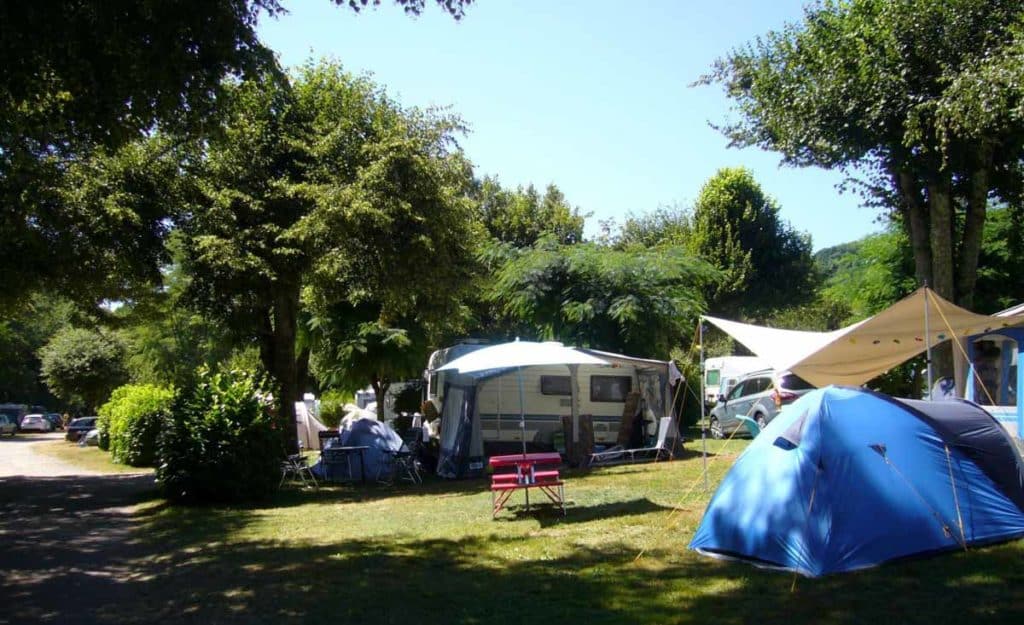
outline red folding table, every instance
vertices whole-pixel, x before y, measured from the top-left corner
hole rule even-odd
[[[547,496],[550,501],[560,507],[564,516],[565,512],[564,497],[564,483],[560,477],[559,470],[562,460],[558,452],[544,453],[516,454],[490,457],[489,464],[493,471],[491,483],[492,505],[492,519],[503,508],[515,490],[522,489],[525,494],[527,511],[530,506],[528,489],[537,488]]]

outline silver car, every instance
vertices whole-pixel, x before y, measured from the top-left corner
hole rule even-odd
[[[53,429],[51,423],[41,414],[30,414],[23,417],[20,427],[21,431],[28,431],[49,432]]]
[[[815,387],[790,372],[775,373],[772,369],[754,372],[740,378],[725,396],[720,396],[719,401],[711,411],[709,426],[713,437],[722,438],[737,434],[747,434],[749,430],[741,416],[753,420],[761,430],[776,416],[783,406],[791,403]]]

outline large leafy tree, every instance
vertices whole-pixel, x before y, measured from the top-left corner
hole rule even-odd
[[[125,347],[121,338],[111,331],[68,327],[57,332],[40,351],[42,376],[51,392],[68,403],[81,406],[89,411],[93,411],[106,400],[114,389],[128,380],[124,363]]]
[[[525,247],[535,244],[542,236],[549,235],[565,245],[582,242],[585,215],[580,214],[579,209],[570,205],[561,191],[551,183],[542,194],[532,185],[511,190],[503,188],[496,177],[486,177],[476,185],[474,194],[481,220],[491,237],[498,241],[520,247]]]
[[[696,317],[704,308],[702,286],[717,276],[717,272],[707,264],[693,258],[681,247],[666,246],[648,249],[636,247],[623,251],[592,243],[566,246],[545,238],[530,248],[507,250],[508,256],[496,274],[489,296],[510,316],[532,326],[540,339],[557,339],[568,343],[652,357],[667,358],[673,348],[688,336]]]
[[[911,251],[905,234],[897,228],[886,232],[868,236],[844,248],[845,252],[834,260],[831,274],[826,279],[823,295],[825,299],[846,304],[849,308],[850,316],[845,322],[850,323],[864,319],[885,309],[914,289],[913,264]]]
[[[336,303],[374,307],[382,327],[415,315],[445,315],[453,294],[468,281],[458,275],[473,239],[471,209],[467,199],[469,166],[451,140],[459,122],[452,118],[400,107],[369,80],[347,74],[335,63],[308,64],[285,83],[272,78],[230,86],[223,129],[205,144],[195,163],[199,192],[182,224],[185,269],[191,278],[187,291],[190,300],[237,332],[244,332],[259,346],[262,363],[278,385],[279,412],[286,423],[293,415],[293,401],[299,396],[309,351],[296,352],[303,296],[319,320],[315,330],[326,331],[346,309]]]
[[[926,282],[941,295],[971,307],[987,206],[992,195],[1008,199],[1019,197],[1024,138],[1024,9],[1018,0],[831,0],[808,6],[803,22],[769,34],[719,60],[705,82],[721,83],[735,103],[740,117],[722,128],[736,146],[754,145],[781,153],[785,163],[865,172],[864,182],[871,196],[905,229],[913,250],[915,279]]]
[[[71,171],[97,151],[113,151],[152,132],[155,127],[201,135],[216,123],[226,76],[249,77],[277,71],[273,55],[257,39],[256,26],[261,15],[275,16],[286,9],[279,0],[164,0],[160,2],[82,0],[74,2],[5,2],[0,7],[0,182],[0,285],[0,303],[9,303],[41,287],[94,297],[94,292],[109,293],[116,284],[156,278],[156,266],[165,260],[159,235],[169,216],[159,210],[131,209],[124,203],[67,204],[64,194],[76,191],[78,181]],[[437,4],[458,19],[471,0],[437,0]],[[420,13],[427,0],[394,0],[408,12]],[[381,0],[332,0],[357,10]]]
[[[70,300],[49,293],[36,293],[7,309],[4,318],[0,320],[0,384],[0,402],[12,402],[51,405],[54,399],[39,376],[41,365],[39,351],[53,335],[67,326],[88,321]]]
[[[708,296],[712,311],[731,316],[757,316],[767,310],[779,307],[779,302],[798,303],[809,295],[813,270],[810,239],[807,235],[799,233],[780,218],[778,205],[765,194],[749,170],[741,168],[723,168],[711,177],[701,189],[694,206],[691,229],[686,243],[689,249],[723,272],[724,278],[713,287]]]
[[[615,240],[616,245],[622,247],[637,245],[644,247],[652,247],[660,245],[686,245],[690,238],[692,226],[692,209],[681,205],[660,206],[652,212],[628,215],[623,223]]]
[[[202,314],[185,305],[189,278],[182,269],[179,261],[165,267],[162,288],[156,289],[127,303],[117,311],[117,322],[123,327],[122,334],[127,344],[127,366],[133,382],[168,387],[187,388],[194,382],[199,369],[203,367],[214,370],[247,344],[244,331],[239,337],[217,317]],[[169,242],[173,257],[181,258],[181,236],[172,236]]]

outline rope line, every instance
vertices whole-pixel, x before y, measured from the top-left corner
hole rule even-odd
[[[918,498],[929,510],[940,526],[945,534],[954,539],[954,534],[949,525],[942,517],[940,513],[924,497],[907,477],[890,460],[887,455],[883,455],[883,460],[905,483]],[[957,541],[966,550],[967,548],[965,542]]]
[[[969,363],[969,358],[967,353],[945,315],[937,300],[935,303],[935,308],[945,324],[953,343],[957,346],[965,361]],[[973,375],[979,383],[991,406],[996,404],[989,391],[986,384],[981,380],[980,375],[976,369],[969,366],[969,370],[973,369]],[[926,341],[930,339],[930,337],[926,337]]]
[[[956,511],[958,524],[961,536],[961,544],[966,552],[967,546],[964,525],[958,499],[958,495],[952,469],[951,456],[949,449],[948,444],[944,444],[944,446],[952,491],[954,504]]]

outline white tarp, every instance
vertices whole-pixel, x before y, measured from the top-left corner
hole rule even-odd
[[[329,429],[325,425],[309,412],[309,406],[304,402],[295,402],[296,423],[298,440],[306,450],[320,450],[320,445],[318,433]]]
[[[829,384],[860,385],[933,346],[955,336],[960,338],[1000,328],[1024,324],[1024,314],[999,317],[976,314],[954,305],[926,288],[921,288],[873,317],[833,332],[809,332],[768,328],[710,317],[706,319],[729,334],[757,355],[769,361],[776,370],[789,370],[819,388]],[[926,308],[928,332],[926,337]]]

